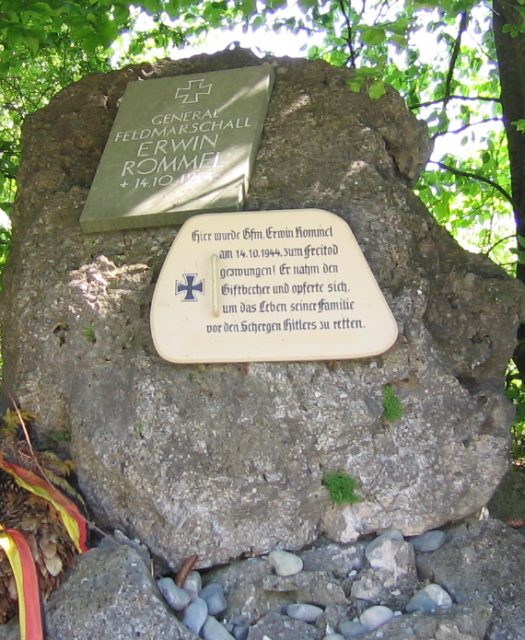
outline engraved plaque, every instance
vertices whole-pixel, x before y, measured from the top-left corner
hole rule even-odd
[[[80,219],[81,229],[86,232],[104,231],[181,223],[196,211],[228,211],[241,209],[248,187],[249,178],[262,132],[273,80],[273,69],[269,64],[257,66],[192,75],[129,82],[125,92]]]
[[[397,337],[397,324],[358,244],[347,223],[336,214],[316,209],[269,211],[194,216],[183,225],[173,243],[158,279],[151,306],[151,328],[154,344],[161,357],[172,362],[253,362],[359,358],[377,355],[392,347]]]

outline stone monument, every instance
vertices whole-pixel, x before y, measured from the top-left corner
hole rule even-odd
[[[137,537],[172,568],[196,552],[201,568],[280,548],[298,550],[325,536],[343,543],[393,526],[410,536],[475,513],[487,502],[507,468],[512,408],[503,392],[504,371],[513,349],[516,327],[525,318],[524,288],[486,258],[466,252],[433,219],[410,189],[430,154],[426,127],[415,119],[393,90],[377,101],[348,89],[352,71],[333,68],[322,62],[285,59],[265,60],[274,69],[275,81],[244,207],[246,211],[323,209],[348,223],[400,330],[395,343],[387,352],[355,360],[197,364],[172,364],[157,355],[150,332],[149,315],[155,285],[179,227],[167,226],[83,234],[79,220],[128,82],[178,77],[200,78],[217,71],[262,65],[260,60],[243,49],[173,62],[169,61],[90,76],[65,89],[46,108],[30,116],[25,127],[19,195],[13,216],[14,241],[1,304],[4,385],[26,409],[39,414],[42,434],[66,436],[77,464],[79,486],[97,523]],[[362,501],[344,507],[332,503],[323,481],[327,472],[341,470],[358,480]],[[386,404],[393,393],[401,408],[394,417]],[[109,196],[117,203],[124,190],[115,182]]]

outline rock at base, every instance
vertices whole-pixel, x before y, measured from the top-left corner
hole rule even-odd
[[[105,548],[93,549],[80,558],[78,566],[60,590],[54,593],[45,607],[47,636],[51,640],[60,640],[64,638],[74,638],[78,640],[122,640],[139,637],[143,640],[198,640],[197,636],[179,622],[170,612],[161,598],[148,567],[138,553],[127,545],[115,546],[111,543]]]

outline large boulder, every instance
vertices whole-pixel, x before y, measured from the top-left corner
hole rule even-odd
[[[410,536],[474,513],[487,502],[506,470],[512,410],[503,393],[503,376],[525,308],[523,288],[486,258],[465,252],[432,218],[410,189],[431,150],[424,126],[412,117],[400,97],[391,90],[377,102],[348,89],[349,71],[303,60],[277,59],[275,84],[247,203],[250,210],[316,207],[335,212],[350,224],[397,320],[400,338],[383,356],[353,361],[175,366],[161,360],[154,350],[149,330],[149,308],[156,279],[177,228],[161,228],[83,235],[78,220],[127,81],[259,64],[253,55],[241,50],[90,76],[64,90],[46,108],[30,116],[25,127],[19,195],[13,217],[14,241],[2,303],[4,384],[22,405],[40,415],[42,430],[69,434],[80,486],[95,519],[103,526],[120,528],[139,538],[173,567],[194,552],[205,567],[248,554],[263,554],[276,547],[300,549],[323,533],[340,543],[393,526]],[[325,472],[341,468],[359,480],[363,501],[347,507],[333,506],[322,482]],[[391,385],[402,402],[403,416],[397,421],[384,420],[384,386]]]

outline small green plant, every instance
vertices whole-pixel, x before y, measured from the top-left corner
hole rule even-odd
[[[357,492],[359,488],[359,481],[355,478],[343,471],[339,470],[326,473],[323,479],[323,483],[327,489],[333,502],[337,504],[353,504],[364,500]]]
[[[139,439],[143,439],[144,437],[144,426],[142,423],[138,422],[133,425],[133,431],[135,436]]]
[[[56,431],[52,431],[47,434],[48,439],[55,443],[70,442],[71,440],[71,432],[67,430],[58,430]]]
[[[89,342],[93,344],[96,343],[96,338],[95,329],[92,323],[90,323],[84,327],[84,335],[88,341]]]
[[[383,418],[388,422],[395,422],[401,419],[403,415],[403,408],[401,400],[396,394],[394,387],[388,383],[383,390]]]

